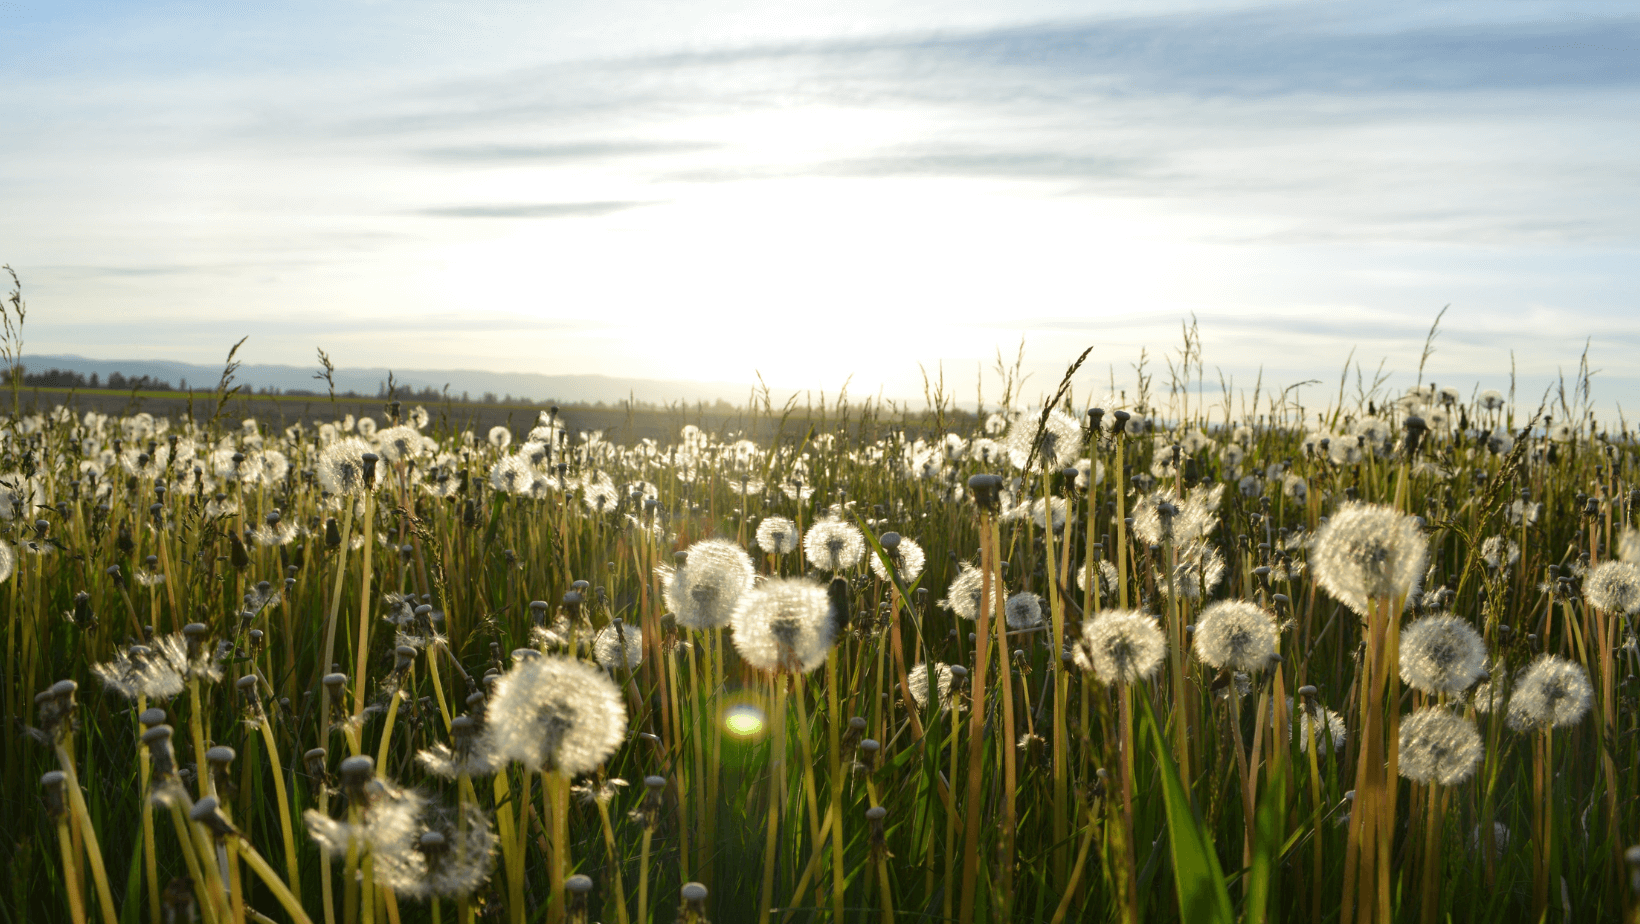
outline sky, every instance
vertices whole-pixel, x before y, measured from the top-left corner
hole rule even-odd
[[[1465,387],[1506,387],[1513,367],[1523,396],[1576,369],[1586,346],[1600,401],[1640,407],[1640,13],[1624,3],[1281,3],[848,0],[624,0],[196,3],[0,0],[0,260],[18,270],[29,305],[25,353],[215,362],[243,335],[245,361],[310,365],[321,347],[341,366],[500,370],[766,383],[779,388],[921,397],[925,369],[965,400],[997,389],[996,358],[1024,352],[1029,388],[1052,389],[1069,361],[1091,346],[1079,389],[1131,388],[1141,349],[1163,383],[1186,321],[1198,322],[1208,391],[1313,380],[1320,403],[1350,359],[1412,385],[1431,320],[1449,305],[1424,378]]]

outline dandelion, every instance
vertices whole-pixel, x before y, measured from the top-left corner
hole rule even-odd
[[[1052,510],[1052,530],[1057,533],[1063,530],[1067,522],[1068,508],[1066,499],[1062,497],[1054,497],[1050,499],[1037,498],[1029,504],[1029,510],[1032,521],[1040,529],[1048,529],[1048,510]]]
[[[0,540],[0,584],[9,579],[15,569],[15,555],[9,543]]]
[[[1171,581],[1165,572],[1156,572],[1157,589],[1165,596],[1176,591],[1182,598],[1194,600],[1203,598],[1212,592],[1222,580],[1225,569],[1223,557],[1216,548],[1204,542],[1196,541],[1186,545],[1177,552],[1177,563],[1172,569]]]
[[[804,579],[772,579],[747,594],[734,612],[731,623],[735,648],[751,667],[764,671],[810,672],[823,664],[835,640],[836,622],[831,596],[826,587]]]
[[[758,526],[758,546],[765,555],[788,555],[797,549],[797,524],[784,517],[766,517]]]
[[[497,680],[485,710],[485,748],[502,761],[516,761],[532,771],[554,771],[569,777],[590,772],[602,765],[625,738],[627,715],[619,690],[603,671],[584,662],[557,656],[538,656],[520,660]]]
[[[618,619],[615,623],[600,630],[593,638],[593,651],[595,659],[607,670],[634,669],[640,664],[643,656],[641,626],[623,624]]]
[[[181,693],[185,687],[188,670],[186,646],[173,636],[161,640],[156,649],[137,644],[118,652],[114,661],[92,665],[91,670],[107,689],[133,701],[145,696],[149,701],[165,701]]]
[[[1401,679],[1414,688],[1429,694],[1456,694],[1466,690],[1486,675],[1486,650],[1480,635],[1464,620],[1449,614],[1439,614],[1420,618],[1403,629],[1400,644],[1399,666]]]
[[[1108,596],[1117,592],[1119,577],[1115,564],[1105,560],[1100,560],[1092,563],[1091,573],[1097,574],[1097,587],[1100,597]],[[1078,588],[1084,591],[1090,591],[1089,582],[1090,568],[1087,564],[1077,571]]]
[[[1492,536],[1483,541],[1481,548],[1481,557],[1488,567],[1494,569],[1511,566],[1518,562],[1520,554],[1519,546],[1513,541],[1501,536]]]
[[[1074,461],[1081,446],[1081,428],[1078,420],[1056,409],[1049,411],[1045,422],[1039,412],[1029,412],[1016,415],[1010,425],[1003,445],[1013,465],[1021,470],[1031,463],[1043,469],[1062,468]]]
[[[499,492],[515,495],[529,494],[539,475],[522,454],[502,456],[490,469],[489,480],[492,488]]]
[[[422,444],[422,437],[414,427],[401,425],[381,430],[376,433],[377,450],[383,460],[388,462],[407,461],[412,459],[421,452]]]
[[[1297,736],[1301,752],[1308,753],[1310,738],[1314,737],[1318,746],[1318,753],[1336,754],[1343,750],[1347,740],[1347,734],[1344,719],[1337,713],[1321,705],[1307,705],[1294,712],[1292,698],[1289,698],[1289,713],[1297,716],[1298,721],[1289,726],[1289,738]]]
[[[366,491],[374,489],[375,485],[366,483],[364,455],[373,451],[369,444],[357,438],[346,438],[337,441],[326,447],[320,455],[316,470],[316,474],[323,490],[338,497],[363,495]]]
[[[1592,688],[1585,669],[1575,662],[1550,654],[1543,654],[1531,663],[1518,678],[1508,705],[1508,723],[1516,730],[1569,726],[1581,720],[1592,704]]]
[[[1092,670],[1105,684],[1128,684],[1148,680],[1158,671],[1166,655],[1167,645],[1161,629],[1153,617],[1140,611],[1106,610],[1084,623],[1082,636],[1074,652],[1075,661],[1083,670]]]
[[[463,774],[471,776],[487,776],[496,772],[500,765],[485,748],[481,725],[472,715],[460,715],[451,720],[450,729],[451,743],[439,743],[417,753],[417,759],[430,774],[444,779],[456,780]]]
[[[884,533],[879,542],[893,563],[901,581],[908,584],[916,581],[923,571],[926,560],[926,555],[920,544],[912,539],[891,532]],[[880,580],[888,581],[891,575],[879,556],[872,555],[869,559],[871,570]]]
[[[982,604],[983,582],[983,571],[965,562],[960,564],[958,574],[949,585],[946,597],[938,602],[940,606],[949,609],[959,617],[971,621],[976,620]]]
[[[1584,583],[1585,598],[1592,607],[1627,616],[1640,610],[1640,567],[1627,561],[1604,561],[1590,573]]]
[[[1372,599],[1391,598],[1410,594],[1419,585],[1427,555],[1427,543],[1416,518],[1403,515],[1392,507],[1353,502],[1341,506],[1332,518],[1316,533],[1310,562],[1318,581],[1324,589],[1359,615],[1368,616]]]
[[[1640,530],[1629,528],[1624,530],[1624,532],[1619,541],[1618,559],[1631,564],[1640,565]]]
[[[1530,502],[1524,499],[1520,499],[1511,503],[1505,510],[1506,518],[1511,525],[1535,525],[1542,514],[1543,505],[1540,503]]]
[[[692,545],[676,567],[662,566],[658,571],[663,580],[663,599],[681,626],[693,629],[704,629],[728,623],[743,595],[751,589],[755,573],[751,559],[743,549],[729,540],[705,540]]]
[[[1005,605],[1005,616],[1008,628],[1018,630],[1033,628],[1043,624],[1040,599],[1035,593],[1021,592],[1008,598]]]
[[[1279,636],[1273,616],[1258,605],[1244,600],[1224,600],[1209,605],[1203,612],[1194,632],[1194,646],[1197,657],[1216,669],[1229,669],[1250,672],[1262,670],[1278,657]]]
[[[953,673],[949,665],[938,662],[917,664],[908,672],[907,681],[910,695],[919,708],[926,708],[930,695],[930,677],[932,674],[935,690],[937,691],[942,712],[947,711],[950,707],[950,694],[953,678]]]
[[[1480,734],[1472,723],[1443,707],[1430,707],[1403,718],[1400,727],[1398,770],[1400,775],[1417,783],[1455,786],[1469,779],[1484,754],[1484,747]]]
[[[856,566],[864,556],[865,544],[863,535],[858,528],[839,519],[823,519],[811,526],[804,538],[805,555],[812,566],[825,571],[836,572]]]

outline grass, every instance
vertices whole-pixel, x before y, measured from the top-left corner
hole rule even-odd
[[[205,920],[458,921],[723,921],[1628,921],[1635,913],[1622,851],[1640,838],[1640,688],[1631,616],[1590,606],[1580,586],[1592,568],[1617,558],[1636,512],[1636,442],[1574,403],[1553,416],[1432,393],[1401,400],[1377,390],[1317,411],[1257,397],[1238,414],[1187,395],[1114,401],[1072,391],[1068,374],[1054,407],[1105,405],[1099,428],[1039,454],[1025,472],[942,402],[919,415],[871,404],[811,408],[800,432],[769,407],[758,444],[728,434],[690,434],[669,445],[616,445],[564,436],[535,474],[557,481],[534,495],[497,493],[487,475],[507,449],[431,430],[406,458],[381,462],[377,490],[361,503],[323,495],[313,473],[330,434],[54,412],[0,423],[3,533],[15,565],[0,591],[7,735],[0,735],[0,919],[145,922],[184,908]],[[802,552],[772,557],[750,546],[758,522],[779,514],[807,527],[829,514],[864,528],[865,556],[840,572],[852,621],[813,674],[766,674],[742,661],[729,630],[683,630],[666,613],[658,569],[700,539],[731,538],[749,549],[760,575],[806,573]],[[624,735],[597,772],[574,780],[517,766],[448,780],[429,773],[417,753],[451,741],[455,718],[483,712],[488,673],[506,673],[516,648],[589,659],[591,636],[617,619],[642,631],[642,662],[608,671],[628,710]],[[1395,664],[1400,625],[1437,609],[1461,616],[1484,638],[1491,681],[1502,691],[1542,652],[1570,658],[1592,682],[1591,714],[1551,733],[1510,728],[1506,708],[1477,711],[1470,692],[1433,695],[1401,685]],[[472,891],[427,899],[387,887],[398,857],[385,847],[324,859],[303,813],[355,819],[397,786],[497,833],[494,870]],[[1377,599],[1365,620],[1319,586],[1310,563],[1316,530],[1351,498],[1421,516],[1430,553],[1419,596]],[[227,644],[222,676],[143,704],[104,689],[92,667],[199,622],[207,645]],[[1474,723],[1486,748],[1472,775],[1452,786],[1421,785],[1396,774],[1399,716],[1441,703]],[[1281,666],[1244,675],[1208,668],[1187,648],[1191,625],[1215,599],[1251,599],[1279,618]],[[1158,616],[1171,652],[1148,679],[1117,688],[1062,655],[1102,611],[1124,607]],[[1144,543],[1127,522],[1150,494],[1227,485],[1206,538],[1224,569],[1205,593],[1187,593],[1189,548]],[[139,706],[163,708],[182,773],[182,814],[149,802]],[[935,661],[967,669],[950,690],[918,705],[903,680],[912,666]],[[984,572],[977,620],[962,620],[939,603],[964,561]],[[889,531],[922,544],[926,572],[875,577],[866,559],[895,562],[882,537]],[[1301,712],[1324,707],[1344,717],[1342,749],[1297,732]],[[1002,598],[1025,590],[1042,596],[1041,626],[1008,627]],[[1068,499],[1070,525],[1054,532],[1020,511],[1046,494]],[[342,758],[368,754],[376,790],[337,786]],[[237,752],[218,777],[194,772],[197,751],[220,744]],[[1402,423],[1416,407],[1434,421],[1415,454],[1401,445]],[[266,544],[244,534],[276,509],[295,533]],[[229,829],[185,816],[213,786]],[[51,811],[39,779],[61,768],[73,796]],[[1499,535],[1518,546],[1518,562],[1488,565],[1481,545]],[[974,504],[971,476],[1002,475],[994,509]],[[1107,477],[1079,488],[1057,460],[1087,459]],[[72,711],[52,723],[66,699],[35,697],[63,678],[78,682]],[[1075,575],[1107,561],[1118,581],[1081,586]],[[1034,411],[1014,421],[1028,447],[1045,417]],[[584,905],[565,894],[575,872],[594,883]],[[704,903],[683,902],[687,882],[706,886]],[[1371,416],[1390,434],[1356,439]],[[1523,495],[1541,514],[1511,517]]]

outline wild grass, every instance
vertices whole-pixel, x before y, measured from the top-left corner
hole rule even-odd
[[[64,408],[0,423],[0,517],[9,577],[0,588],[4,627],[0,916],[9,921],[668,921],[1620,921],[1636,913],[1624,849],[1640,839],[1640,664],[1629,597],[1586,598],[1582,584],[1604,563],[1639,560],[1635,437],[1572,399],[1553,410],[1425,387],[1394,397],[1377,385],[1318,410],[1294,407],[1290,392],[1258,395],[1238,412],[1191,395],[1188,351],[1169,400],[1112,395],[1062,386],[1044,407],[1026,408],[1016,381],[981,431],[949,430],[947,401],[897,421],[873,403],[810,411],[823,425],[787,433],[770,406],[760,441],[684,427],[672,444],[615,445],[549,415],[505,449],[478,435],[424,429],[426,416],[390,403],[379,430],[105,416]],[[749,552],[756,579],[805,575],[822,586],[835,641],[816,668],[752,669],[727,627],[688,629],[667,613],[664,570],[705,539],[724,539]],[[586,660],[626,643],[639,655],[600,667],[627,717],[584,772],[487,760],[486,707],[529,653]],[[1420,518],[1418,580],[1373,592],[1356,608],[1317,581],[1316,536],[1353,501]],[[1435,694],[1401,683],[1401,627],[1428,613],[1452,613],[1484,640],[1484,684]],[[1460,782],[1423,784],[1398,774],[1401,719],[1433,706],[1473,724],[1485,753]],[[1280,658],[1209,668],[1192,645],[1205,608],[1219,600],[1247,601],[1272,619]],[[1513,686],[1543,653],[1564,657],[1588,678],[1588,714],[1564,725],[1511,722]],[[758,525],[778,515],[803,532],[828,517],[863,530],[864,555],[833,572],[755,546]],[[1084,629],[1114,610],[1149,614],[1167,654],[1148,672],[1100,675]],[[322,490],[321,454],[347,435],[376,452],[372,489],[351,497]],[[172,690],[120,684],[120,663],[195,624]],[[1009,626],[1002,601],[1022,591],[1041,596],[1041,624]],[[971,620],[945,606],[961,567],[979,569]],[[952,664],[950,689],[933,680],[913,688],[913,668]],[[1066,525],[1031,518],[1032,502],[1063,500]],[[497,490],[490,471],[523,453],[511,491]],[[927,553],[922,573],[906,573],[905,539]],[[440,749],[450,770],[436,775],[420,754]]]

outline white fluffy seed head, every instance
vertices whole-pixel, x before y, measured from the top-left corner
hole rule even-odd
[[[1449,614],[1438,614],[1420,618],[1403,629],[1400,641],[1399,666],[1401,679],[1414,688],[1426,693],[1457,694],[1469,689],[1486,673],[1486,650],[1482,638],[1465,620]]]
[[[496,683],[485,710],[484,748],[500,762],[516,761],[533,771],[553,770],[572,776],[593,771],[603,764],[625,738],[627,716],[620,691],[602,670],[584,662],[551,655],[518,660]]]
[[[1016,630],[1028,629],[1041,625],[1043,621],[1040,598],[1036,594],[1028,592],[1021,592],[1008,598],[1005,605],[1005,616],[1008,628]]]
[[[1584,583],[1585,598],[1590,605],[1608,612],[1629,615],[1640,610],[1640,567],[1627,561],[1608,561],[1600,564],[1589,574]]]
[[[1028,462],[1037,470],[1064,468],[1078,457],[1081,447],[1081,428],[1078,420],[1056,409],[1050,411],[1045,424],[1040,411],[1022,413],[1014,416],[1003,444],[1015,468],[1024,468]]]
[[[1351,502],[1342,505],[1330,520],[1316,533],[1310,563],[1317,580],[1331,595],[1363,617],[1371,615],[1371,600],[1409,595],[1419,585],[1427,555],[1427,542],[1415,519],[1388,506]]]
[[[688,549],[684,563],[677,568],[664,567],[659,571],[664,580],[663,595],[666,606],[673,612],[679,624],[690,629],[704,629],[727,624],[744,595],[751,589],[755,572],[750,556],[732,541],[715,539],[697,542]]]
[[[1444,707],[1431,707],[1401,719],[1398,768],[1401,776],[1422,784],[1458,785],[1470,777],[1484,754],[1484,746],[1480,734],[1472,723]]]
[[[938,604],[949,609],[959,617],[971,621],[976,620],[982,604],[984,574],[981,570],[967,563],[962,563],[959,568],[959,572],[948,587],[947,596]]]
[[[595,659],[607,670],[634,669],[640,664],[643,656],[641,627],[624,623],[619,627],[609,625],[599,631],[593,638],[593,651]]]
[[[1194,630],[1194,649],[1199,659],[1215,668],[1253,672],[1265,669],[1279,652],[1279,635],[1273,615],[1257,605],[1245,600],[1222,600],[1209,605],[1203,612]]]
[[[950,693],[953,676],[950,666],[939,662],[918,664],[909,671],[907,678],[910,695],[919,707],[926,707],[929,699],[929,682],[931,672],[934,679],[934,688],[937,692],[942,712],[950,709]]]
[[[1312,717],[1307,709],[1300,705],[1295,707],[1289,697],[1289,708],[1292,719],[1289,725],[1289,738],[1297,737],[1302,753],[1308,753],[1310,738],[1314,737],[1319,755],[1340,753],[1347,742],[1347,731],[1342,717],[1337,713],[1319,704],[1315,706],[1316,715]]]
[[[316,467],[316,474],[322,489],[336,496],[361,496],[380,483],[380,471],[372,484],[365,483],[363,454],[375,451],[370,444],[358,438],[348,437],[333,442],[322,451]]]
[[[1084,623],[1082,637],[1073,654],[1078,664],[1085,670],[1092,670],[1102,682],[1112,685],[1140,682],[1153,676],[1161,666],[1167,650],[1165,638],[1155,618],[1141,611],[1106,610]]]
[[[756,539],[759,549],[766,554],[779,555],[786,555],[796,550],[799,538],[799,533],[796,524],[788,518],[779,516],[766,517],[760,524],[756,532]]]
[[[1587,714],[1592,702],[1592,688],[1585,669],[1575,662],[1550,654],[1544,654],[1535,659],[1518,678],[1509,700],[1508,720],[1511,727],[1520,730],[1568,726],[1577,723]]]
[[[1164,571],[1156,572],[1155,577],[1158,591],[1165,596],[1175,592],[1183,599],[1194,600],[1203,598],[1210,594],[1223,579],[1225,568],[1224,559],[1215,547],[1202,540],[1194,540],[1177,549],[1177,563],[1172,569],[1171,575]]]
[[[835,640],[836,622],[827,588],[802,578],[771,579],[743,597],[731,621],[734,647],[750,666],[765,671],[808,672],[822,665]]]
[[[895,567],[902,582],[909,584],[917,580],[925,567],[926,555],[923,549],[915,540],[902,536],[895,550],[886,550],[895,563]],[[871,570],[880,580],[889,581],[889,573],[878,556],[872,554],[869,558]]]
[[[1481,555],[1484,562],[1491,568],[1510,567],[1518,561],[1520,553],[1519,546],[1514,541],[1500,535],[1490,537],[1483,541],[1481,549]]]
[[[866,545],[863,535],[858,528],[839,519],[824,519],[815,523],[804,536],[804,549],[806,558],[813,567],[830,572],[836,572],[852,568],[858,564],[864,555]]]

